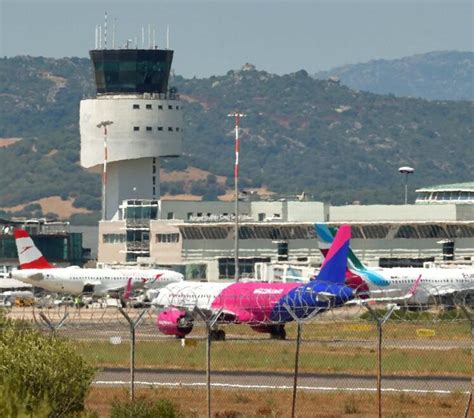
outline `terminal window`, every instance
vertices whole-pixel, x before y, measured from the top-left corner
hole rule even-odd
[[[158,129],[158,131],[163,131],[163,127],[161,126],[159,126]]]
[[[163,108],[162,104],[161,106],[160,104],[158,107],[159,110],[162,110]]]
[[[133,104],[133,109],[140,109],[140,105],[138,104]]]
[[[180,129],[179,127],[176,127],[176,128],[177,133]]]
[[[170,104],[168,107],[169,110],[172,110],[173,108],[172,104],[171,106]]]
[[[152,105],[150,104],[146,104],[146,109],[152,109]]]
[[[135,131],[139,131],[140,129],[140,127],[136,126],[134,126],[133,130]]]
[[[173,131],[173,128],[172,127],[168,127],[168,131]]]
[[[152,131],[152,127],[147,126],[146,129],[148,131]]]
[[[169,234],[157,234],[156,237],[156,242],[161,243],[174,243],[179,242],[179,234],[177,233],[171,233]]]
[[[125,242],[125,234],[104,234],[103,237],[103,243],[121,243]]]
[[[179,110],[179,106],[176,106],[176,110]]]

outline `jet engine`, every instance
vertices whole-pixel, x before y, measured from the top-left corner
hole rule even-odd
[[[166,335],[175,335],[176,337],[183,338],[192,331],[193,327],[193,320],[186,311],[176,308],[169,308],[159,313],[156,320],[157,326],[160,332]]]

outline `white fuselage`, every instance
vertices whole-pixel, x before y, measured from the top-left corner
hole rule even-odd
[[[158,295],[152,302],[153,305],[163,307],[174,306],[178,306],[192,310],[195,307],[205,310],[210,309],[212,304],[221,292],[232,283],[220,283],[185,282],[181,283],[173,283],[168,285],[160,290]]]
[[[72,294],[91,293],[98,296],[103,296],[109,293],[120,292],[126,289],[130,281],[132,289],[144,287],[149,289],[160,288],[170,283],[182,281],[183,277],[181,274],[170,270],[162,270],[156,269],[152,270],[136,269],[84,269],[76,267],[70,267],[66,268],[36,269],[17,270],[12,273],[12,277],[23,282],[42,288],[51,292],[58,292]]]
[[[408,300],[408,303],[414,303],[425,304],[430,302],[433,297],[449,295],[459,292],[474,291],[474,268],[376,268],[371,270],[391,282],[388,286],[378,286],[371,282],[367,281],[371,295],[378,297],[397,297],[405,295],[413,285],[415,280],[421,275],[421,280],[420,285],[413,297]]]

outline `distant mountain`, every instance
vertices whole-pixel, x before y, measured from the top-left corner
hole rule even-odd
[[[411,200],[416,187],[473,180],[474,155],[472,151],[474,102],[434,102],[354,91],[338,83],[311,78],[304,70],[281,76],[257,70],[250,64],[240,70],[202,79],[175,76],[169,85],[177,87],[184,105],[185,128],[183,157],[162,162],[167,172],[198,169],[211,174],[184,181],[182,176],[163,175],[162,192],[174,195],[185,193],[203,196],[208,199],[216,198],[232,188],[234,156],[233,121],[226,115],[236,108],[248,115],[242,122],[242,140],[240,158],[241,188],[261,188],[283,195],[305,192],[316,199],[338,204],[355,201],[366,203],[397,203],[403,199],[403,180],[398,172],[399,166],[408,165],[416,168],[416,173],[410,180]],[[63,202],[93,211],[100,210],[100,176],[80,168],[78,163],[80,142],[78,125],[80,99],[94,94],[91,64],[87,59],[67,58],[60,60],[30,57],[0,58],[0,207],[10,207],[50,197],[59,196]],[[26,216],[40,214],[37,203],[21,209]]]
[[[396,96],[417,97],[432,100],[474,100],[474,52],[441,51],[415,55],[399,59],[387,60],[376,60],[358,64],[347,65],[318,73],[314,76],[318,79],[326,79],[333,77],[339,78],[341,83],[353,89],[381,94],[392,94]]]

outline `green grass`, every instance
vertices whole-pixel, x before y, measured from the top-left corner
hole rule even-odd
[[[294,367],[295,343],[290,341],[259,340],[254,342],[242,341],[231,341],[212,343],[212,366],[214,370],[290,371]],[[452,349],[448,351],[412,349],[399,349],[385,348],[383,352],[383,373],[396,374],[420,374],[471,375],[471,355],[469,349]],[[300,349],[300,370],[307,372],[345,372],[371,374],[375,372],[376,362],[376,348],[344,347],[335,347],[327,345],[302,344]],[[205,341],[199,339],[194,346],[181,347],[180,342],[175,340],[157,340],[137,342],[136,361],[137,367],[154,368],[186,368],[203,370],[205,366]],[[104,341],[84,341],[77,344],[78,350],[94,360],[99,367],[127,367],[129,363],[130,348],[128,343],[114,346]]]

